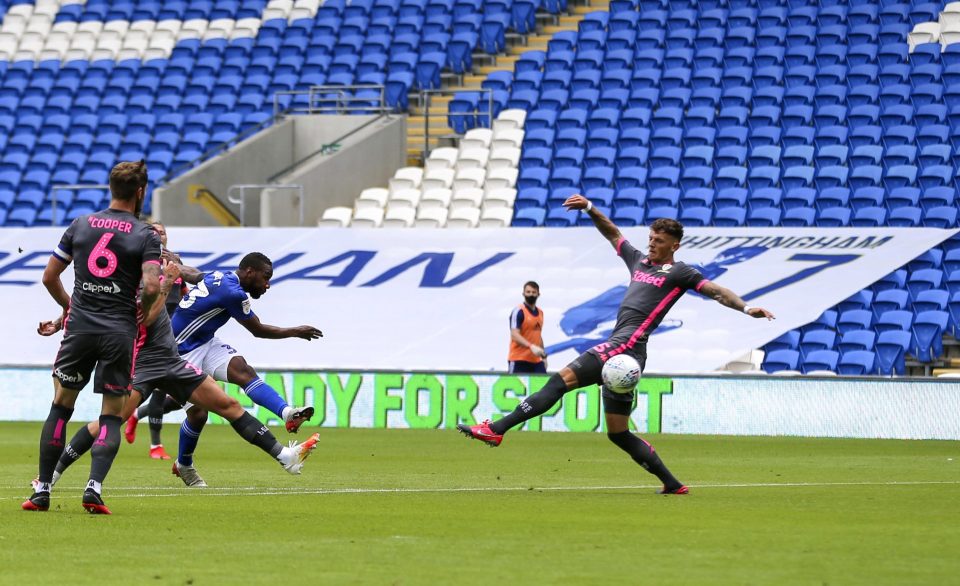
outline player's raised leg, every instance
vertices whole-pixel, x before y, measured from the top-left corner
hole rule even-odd
[[[471,426],[464,424],[458,424],[458,429],[467,436],[484,442],[493,447],[500,445],[504,434],[512,428],[546,412],[561,399],[565,393],[578,387],[578,374],[583,377],[582,364],[586,357],[594,356],[590,354],[584,354],[558,373],[551,376],[546,383],[540,390],[526,398],[510,413],[495,422],[486,421],[477,425]],[[599,378],[600,366],[596,366],[596,377]],[[589,374],[584,380],[591,380]]]
[[[227,372],[227,381],[240,386],[250,399],[255,403],[268,409],[284,421],[286,430],[290,433],[296,433],[303,423],[311,419],[314,413],[314,407],[307,407],[295,408],[290,406],[276,390],[260,378],[255,369],[248,364],[242,356],[233,356],[228,363]]]
[[[305,460],[316,446],[320,434],[315,433],[304,442],[286,447],[281,445],[267,427],[254,417],[248,414],[236,400],[226,394],[212,378],[207,377],[201,385],[193,391],[189,398],[190,402],[197,406],[213,412],[225,418],[239,435],[268,454],[280,463],[286,471],[292,474],[299,474]]]

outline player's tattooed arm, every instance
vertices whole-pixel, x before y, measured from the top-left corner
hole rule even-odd
[[[749,307],[744,300],[731,290],[716,284],[711,281],[706,281],[699,291],[703,295],[714,299],[721,304],[725,306],[745,313],[755,318],[766,318],[770,321],[776,317],[766,309],[759,307]]]
[[[289,328],[285,328],[264,324],[255,315],[239,322],[257,338],[274,339],[282,339],[295,337],[307,340],[311,340],[319,338],[323,336],[322,332],[318,329],[312,326],[305,325]]]
[[[204,273],[198,269],[194,267],[179,264],[180,276],[185,282],[192,284],[196,284],[203,280]]]
[[[180,268],[178,264],[170,262],[164,265],[163,272],[163,278],[161,282],[158,299],[154,302],[148,313],[145,312],[144,325],[148,326],[154,323],[159,316],[161,311],[166,311],[165,304],[170,292],[175,285],[176,280],[180,278]]]
[[[149,316],[154,309],[155,304],[162,304],[160,292],[161,286],[160,282],[161,268],[159,264],[155,262],[147,262],[142,264],[142,278],[143,282],[141,292],[141,303],[144,316]]]
[[[616,225],[604,214],[595,207],[588,199],[581,195],[577,194],[569,197],[562,205],[569,210],[585,210],[587,214],[591,219],[598,230],[611,244],[615,249],[623,238],[622,234]]]
[[[42,282],[50,295],[62,309],[61,315],[54,319],[40,322],[37,332],[41,335],[48,336],[62,330],[63,321],[70,305],[70,296],[64,288],[61,278],[61,274],[69,265],[55,256],[51,256],[42,276]]]

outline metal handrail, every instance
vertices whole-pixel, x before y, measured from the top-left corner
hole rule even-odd
[[[240,208],[239,218],[241,226],[246,226],[245,220],[246,198],[248,190],[255,189],[263,190],[268,188],[271,189],[294,190],[298,192],[299,216],[299,225],[303,227],[304,221],[304,189],[302,185],[296,184],[237,184],[229,187],[227,194],[227,198],[228,202],[235,205],[239,204]],[[239,197],[234,196],[235,192],[239,192]]]
[[[456,90],[448,89],[435,89],[433,90],[423,90],[420,92],[421,102],[424,106],[424,150],[422,154],[423,160],[426,161],[430,150],[430,107],[433,96],[442,95],[454,95],[465,92],[461,89]],[[486,113],[488,122],[492,125],[492,121],[494,117],[493,90],[488,88],[482,88],[475,90],[466,90],[468,91],[482,94],[486,94],[486,103],[487,109],[483,110],[479,104],[477,109],[465,112],[446,112],[445,115],[449,117],[457,117],[478,116]],[[481,95],[481,102],[484,100]]]
[[[345,140],[358,132],[379,121],[387,115],[382,114],[367,122],[334,139],[330,143],[324,144],[317,150],[309,154],[280,171],[269,177],[267,181],[271,183],[318,155],[328,155],[336,153],[343,142]]]
[[[109,189],[109,184],[55,184],[50,187],[51,211],[51,225],[57,225],[57,200],[56,191],[79,191],[89,189]]]
[[[274,93],[274,118],[280,117],[287,114],[343,113],[385,113],[389,111],[385,97],[385,86],[377,84],[358,84],[346,86],[312,86],[306,90],[291,90]],[[282,108],[281,99],[285,96],[290,96],[293,103],[293,97],[308,95],[306,107],[294,107]],[[379,91],[378,102],[375,106],[368,103],[372,98],[354,96],[354,91],[371,89]]]

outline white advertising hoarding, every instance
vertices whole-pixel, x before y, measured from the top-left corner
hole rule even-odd
[[[182,255],[185,262],[205,270],[234,270],[245,252],[260,251],[273,258],[275,270],[271,290],[252,305],[264,323],[282,326],[313,324],[325,332],[323,340],[258,340],[232,321],[220,331],[220,337],[239,349],[255,367],[294,369],[503,370],[506,366],[510,310],[520,302],[523,282],[539,281],[545,318],[544,340],[551,353],[549,365],[554,371],[590,346],[602,341],[611,328],[630,274],[611,246],[591,227],[562,229],[376,230],[342,229],[212,229],[171,227],[169,247]],[[777,314],[776,322],[753,319],[689,293],[672,310],[651,340],[647,372],[711,371],[789,330],[816,319],[821,312],[955,234],[953,230],[882,228],[690,228],[676,259],[701,266],[706,276],[744,296],[750,305],[762,305]],[[35,333],[37,322],[55,317],[59,311],[39,281],[61,229],[0,229],[0,298],[5,328],[0,344],[0,365],[50,365],[56,353],[60,337],[42,338]],[[639,227],[624,229],[626,238],[643,250],[648,230]],[[72,283],[72,270],[66,271],[65,280]]]

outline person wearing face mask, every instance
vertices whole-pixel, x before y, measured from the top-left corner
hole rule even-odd
[[[540,294],[538,282],[529,281],[524,284],[523,292],[524,302],[515,307],[510,316],[510,343],[508,357],[508,370],[512,373],[546,373],[546,366],[545,359],[547,355],[543,347],[542,332],[544,318],[542,309],[538,308],[536,304]]]
[[[548,380],[539,391],[528,396],[511,412],[494,422],[488,420],[476,425],[458,424],[458,430],[469,437],[495,447],[500,445],[508,431],[528,420],[543,414],[560,401],[565,393],[578,388],[602,384],[602,369],[607,360],[622,353],[634,357],[642,369],[646,360],[646,347],[649,337],[684,293],[693,290],[751,318],[773,320],[773,313],[761,307],[749,306],[736,293],[711,281],[695,268],[674,258],[683,240],[683,226],[675,220],[661,218],[650,223],[646,254],[627,241],[616,225],[587,199],[579,194],[568,198],[562,206],[572,211],[583,211],[624,262],[629,272],[630,282],[621,301],[616,323],[607,340],[584,352]],[[636,391],[622,394],[603,388],[601,393],[608,439],[664,484],[660,494],[686,495],[689,489],[673,475],[650,444],[629,431],[629,417],[636,404]]]

